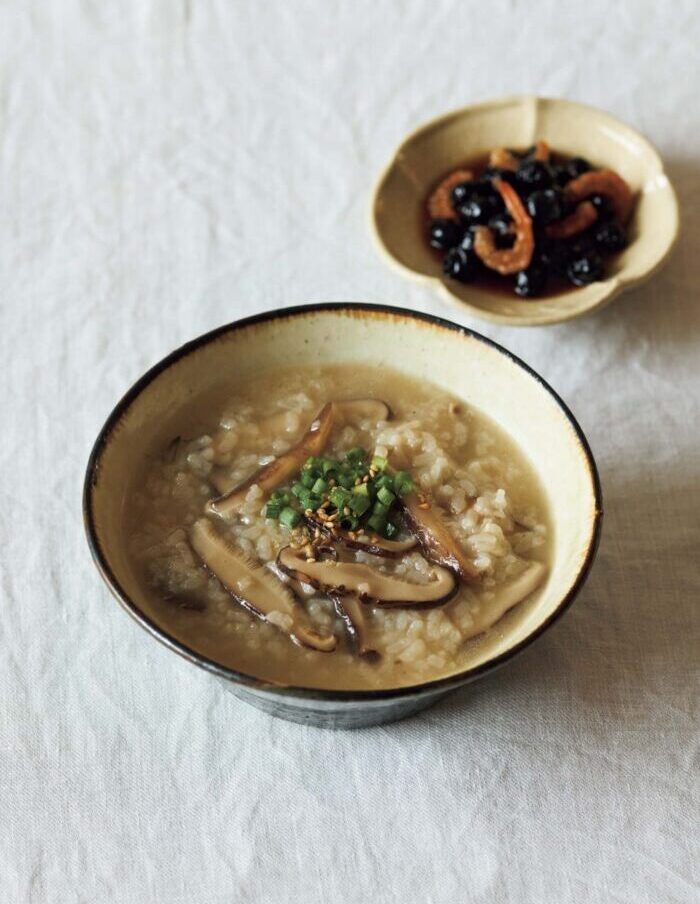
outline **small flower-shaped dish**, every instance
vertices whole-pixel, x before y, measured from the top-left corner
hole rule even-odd
[[[419,279],[438,281],[449,299],[471,314],[498,323],[514,325],[544,325],[568,320],[601,308],[626,289],[648,279],[667,259],[678,234],[679,224],[677,200],[658,153],[651,144],[636,131],[606,113],[589,106],[569,101],[526,96],[503,99],[469,106],[423,125],[403,142],[377,184],[372,205],[372,222],[380,247],[392,261]],[[636,202],[629,228],[630,243],[623,252],[606,262],[606,278],[582,288],[575,288],[540,299],[525,300],[505,291],[493,291],[476,283],[464,285],[443,277],[440,258],[427,244],[424,209],[427,196],[440,178],[451,170],[496,147],[525,148],[541,138],[557,153],[588,158],[594,166],[615,169],[628,183],[636,194]]]

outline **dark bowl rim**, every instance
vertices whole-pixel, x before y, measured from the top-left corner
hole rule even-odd
[[[353,302],[325,302],[283,307],[246,317],[215,328],[181,345],[150,368],[128,389],[112,410],[98,434],[88,459],[83,487],[82,508],[87,541],[94,563],[114,597],[137,623],[161,643],[194,664],[222,678],[273,696],[339,702],[391,700],[447,692],[485,675],[511,660],[538,639],[571,605],[587,579],[599,546],[603,514],[602,491],[597,467],[586,437],[568,406],[550,385],[528,364],[500,344],[471,329],[439,316],[387,304]],[[219,664],[172,637],[136,605],[119,583],[98,540],[93,510],[93,488],[96,482],[101,458],[114,430],[133,402],[159,375],[183,358],[228,333],[275,320],[326,312],[355,312],[395,317],[427,324],[474,339],[498,351],[527,373],[552,397],[569,422],[586,460],[594,493],[595,507],[586,555],[569,590],[549,616],[527,637],[500,655],[482,664],[445,677],[407,686],[375,690],[336,690],[272,683]]]

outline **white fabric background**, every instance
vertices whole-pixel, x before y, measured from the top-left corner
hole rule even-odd
[[[700,280],[699,18],[697,3],[616,2],[236,2],[60,2],[19,0],[0,4],[0,349],[4,375],[1,442],[0,791],[0,900],[6,904],[296,902],[678,902],[698,901],[697,603],[700,587]],[[569,615],[526,654],[495,676],[404,723],[355,733],[331,733],[276,721],[237,702],[209,677],[151,641],[112,601],[89,559],[81,523],[80,490],[89,446],[116,399],[149,366],[178,344],[218,324],[279,305],[345,298],[395,303],[459,319],[510,347],[543,374],[570,403],[589,437],[601,469],[606,505],[603,545],[592,577]],[[682,239],[667,270],[605,311],[569,325],[521,331],[479,324],[388,269],[371,244],[367,223],[370,186],[403,135],[423,120],[468,102],[516,92],[536,92],[598,103],[642,130],[660,147],[682,202]]]

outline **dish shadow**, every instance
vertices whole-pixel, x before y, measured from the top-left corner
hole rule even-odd
[[[656,348],[667,354],[671,348],[674,353],[683,352],[690,346],[695,346],[700,338],[700,304],[696,294],[700,271],[700,257],[697,253],[695,238],[700,231],[700,162],[695,160],[670,160],[665,168],[678,196],[680,215],[679,237],[667,264],[646,283],[625,292],[608,306],[584,318],[547,328],[554,332],[590,336],[597,342],[603,341],[602,336],[622,332],[628,350],[638,344],[653,341]]]

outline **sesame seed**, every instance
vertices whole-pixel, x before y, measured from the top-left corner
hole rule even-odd
[[[359,486],[362,482],[363,481],[359,478],[357,478],[354,483],[355,486]]]
[[[309,562],[317,562],[316,557],[311,555],[312,556],[307,556],[306,561]]]
[[[347,516],[350,515],[350,508],[346,506],[343,509],[343,514]]]
[[[425,502],[421,502],[423,503],[419,503],[418,507],[423,510],[426,510],[430,508],[429,503]]]

